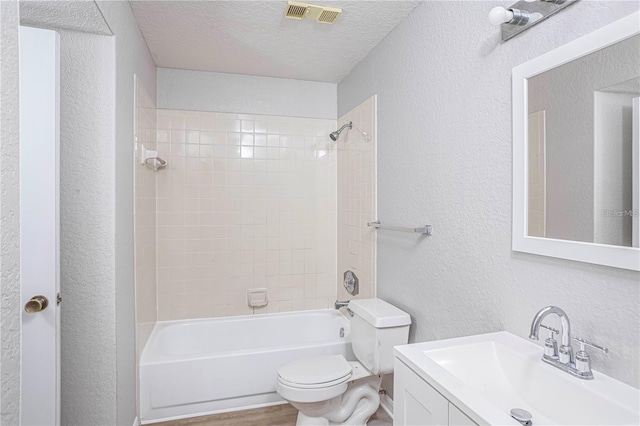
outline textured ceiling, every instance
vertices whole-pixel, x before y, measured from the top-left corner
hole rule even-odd
[[[342,8],[343,12],[332,25],[306,20],[295,20],[282,17],[287,1],[159,1],[144,0],[131,2],[137,20],[157,66],[163,67],[319,81],[337,83],[359,62],[399,23],[412,11],[419,1],[314,1],[310,3]]]
[[[94,0],[56,1],[26,1],[20,0],[20,21],[22,25],[34,26],[44,28],[64,29],[91,33],[103,35],[113,35],[96,4]]]

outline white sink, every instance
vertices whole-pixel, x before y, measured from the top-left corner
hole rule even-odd
[[[404,362],[444,396],[479,424],[508,425],[520,425],[509,415],[511,408],[522,408],[532,413],[533,426],[553,424],[572,425],[640,425],[640,391],[630,386],[594,371],[594,380],[578,379],[541,361],[542,347],[507,332],[500,332],[480,335],[400,346],[395,348],[395,355]]]

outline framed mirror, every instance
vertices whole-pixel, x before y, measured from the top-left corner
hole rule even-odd
[[[519,66],[513,69],[513,225],[512,248],[517,251],[640,271],[640,11]]]

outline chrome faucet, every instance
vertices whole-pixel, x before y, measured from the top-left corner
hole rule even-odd
[[[347,301],[339,301],[337,299],[334,305],[334,308],[337,310],[342,309],[340,308],[347,307],[349,303],[348,299]]]
[[[559,362],[566,365],[573,363],[573,350],[571,346],[571,331],[570,322],[568,316],[561,308],[554,306],[549,306],[540,310],[535,316],[531,326],[531,330],[529,338],[533,340],[538,340],[539,329],[544,318],[550,314],[556,314],[561,319],[561,345],[555,357],[545,355],[543,360],[553,358],[555,362]],[[549,339],[553,340],[553,331],[551,331]]]
[[[570,322],[566,313],[561,308],[554,306],[549,306],[540,310],[533,319],[529,338],[532,340],[538,340],[539,330],[541,326],[549,331],[549,335],[545,342],[545,347],[542,361],[543,361],[576,377],[583,379],[594,379],[591,367],[589,354],[585,350],[585,346],[589,346],[602,351],[608,354],[608,349],[592,343],[586,340],[577,337],[572,339],[580,343],[581,348],[574,358],[573,353]],[[548,314],[555,314],[560,318],[561,324],[561,328],[560,332],[554,328],[541,324]],[[554,338],[554,334],[561,334],[561,344],[558,350],[557,342]]]
[[[353,311],[350,310],[348,306],[349,305],[349,301],[339,301],[337,299],[334,305],[334,308],[337,310],[342,309],[340,308],[346,307],[346,310],[350,317],[353,317],[354,315]]]

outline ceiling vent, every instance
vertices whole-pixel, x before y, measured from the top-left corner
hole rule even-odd
[[[285,17],[293,19],[303,19],[314,20],[318,22],[333,24],[342,11],[342,9],[319,6],[289,1],[285,13]]]
[[[301,19],[305,17],[307,6],[306,4],[293,2],[288,2],[287,9],[284,15],[288,18],[297,19]]]
[[[333,23],[337,18],[341,12],[341,9],[327,8],[325,8],[317,19],[318,22],[327,23]]]

